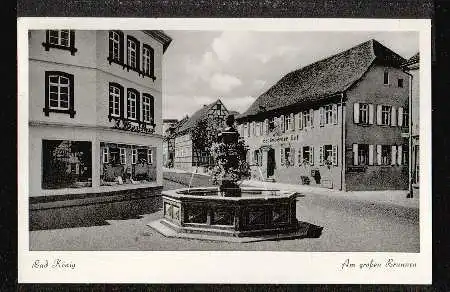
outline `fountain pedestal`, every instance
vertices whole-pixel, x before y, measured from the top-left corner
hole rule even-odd
[[[272,195],[277,191],[273,190],[271,194],[264,195],[265,190],[249,189],[241,189],[241,197],[225,197],[217,195],[217,188],[205,188],[201,189],[187,189],[163,191],[163,218],[152,222],[149,225],[167,237],[171,237],[238,242],[246,242],[301,237],[306,234],[306,229],[301,226],[296,217],[296,193],[280,193]]]

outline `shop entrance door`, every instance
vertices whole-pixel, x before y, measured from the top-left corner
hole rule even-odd
[[[275,153],[274,149],[270,149],[268,150],[267,167],[267,177],[270,177],[274,175],[275,163]]]

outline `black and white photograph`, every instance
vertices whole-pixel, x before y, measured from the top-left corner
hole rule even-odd
[[[340,281],[404,281],[410,284],[431,282],[431,199],[430,134],[431,128],[430,23],[422,20],[341,21],[303,20],[279,22],[275,20],[139,20],[114,22],[110,20],[52,19],[36,21],[25,18],[18,22],[19,87],[19,221],[19,273],[24,281],[50,277],[62,272],[67,282],[84,277],[103,278],[107,271],[92,276],[94,265],[109,265],[118,281],[139,281],[150,278],[185,280],[203,265],[212,276],[204,281],[221,279],[217,264],[237,272],[230,279],[257,279],[250,272],[287,282],[315,282],[322,277],[336,283]],[[280,266],[289,273],[274,272]]]

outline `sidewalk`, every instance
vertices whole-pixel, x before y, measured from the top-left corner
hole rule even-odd
[[[241,184],[245,185],[264,188],[273,188],[288,191],[292,191],[317,195],[339,197],[345,199],[351,200],[366,201],[376,203],[382,203],[412,208],[419,208],[419,199],[418,195],[413,198],[406,198],[408,190],[394,190],[372,191],[353,191],[345,192],[337,190],[303,185],[298,185],[270,182],[265,182],[254,180],[246,180]]]

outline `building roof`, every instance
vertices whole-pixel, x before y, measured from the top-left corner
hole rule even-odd
[[[163,123],[177,123],[178,121],[178,119],[163,119],[163,121],[162,119]]]
[[[220,99],[219,99],[214,102],[210,104],[207,105],[203,105],[203,107],[197,111],[181,125],[180,126],[176,131],[179,132],[183,132],[190,129],[195,126],[196,123],[202,119],[207,117],[208,112],[212,109],[214,105],[215,105],[219,102],[221,103]]]
[[[393,66],[398,68],[406,60],[377,41],[372,39],[342,52],[311,64],[287,74],[268,90],[257,98],[251,106],[241,115],[236,118],[242,118],[255,115],[261,112],[269,111],[282,108],[296,104],[322,101],[338,94],[344,92],[359,80],[375,61]]]
[[[416,64],[420,62],[420,54],[419,52],[417,53],[403,63],[402,66],[408,66],[414,64]]]
[[[163,53],[164,53],[172,41],[172,38],[166,34],[161,30],[143,30],[145,31],[143,32],[152,37],[158,41],[163,45]]]

